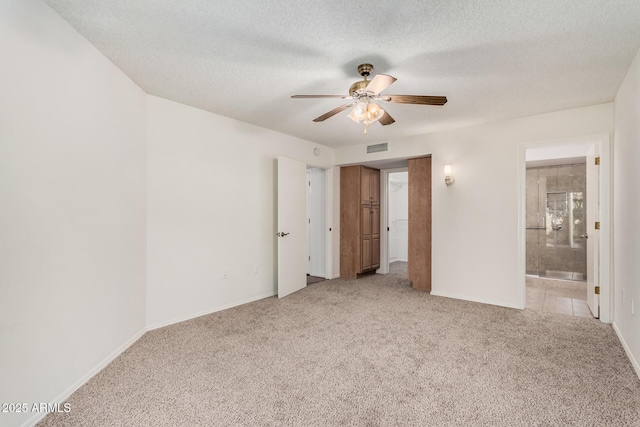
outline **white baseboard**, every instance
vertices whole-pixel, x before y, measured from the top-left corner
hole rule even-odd
[[[52,403],[62,403],[69,398],[72,394],[119,356],[145,334],[147,329],[142,329],[124,343],[97,365],[51,402]],[[34,426],[48,414],[47,412],[38,412],[23,424],[23,427],[29,427]]]
[[[149,331],[182,322],[188,320],[206,315],[252,302],[277,295],[277,292],[272,292],[265,294],[239,301],[209,309],[200,312],[194,313],[176,318],[166,321],[161,322],[148,326],[147,329]]]
[[[632,353],[628,345],[624,339],[617,325],[614,320],[612,325],[614,330],[624,349],[631,363],[634,368],[637,375],[640,379],[640,365]]]
[[[460,295],[445,293],[443,292],[431,291],[430,295],[436,296],[456,299],[486,304],[515,309],[523,309],[525,308],[517,305],[509,304],[492,300],[482,299],[476,298]]]

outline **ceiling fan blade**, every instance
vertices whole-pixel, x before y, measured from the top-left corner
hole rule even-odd
[[[385,109],[385,112],[383,116],[377,121],[379,121],[381,125],[386,126],[395,123],[395,121],[389,114]]]
[[[294,95],[290,97],[293,98],[341,98],[350,98],[350,96],[346,95]]]
[[[338,107],[320,116],[313,120],[315,122],[321,122],[345,110],[353,105],[354,105],[354,103],[350,103]]]
[[[396,78],[388,75],[382,74],[377,74],[370,82],[366,87],[366,91],[377,95],[397,80]]]
[[[380,98],[381,100],[394,103],[414,104],[423,105],[432,105],[439,106],[444,105],[447,101],[446,96],[431,96],[409,95],[385,95]]]

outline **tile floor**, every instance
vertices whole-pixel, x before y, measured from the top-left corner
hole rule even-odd
[[[526,278],[526,307],[530,309],[551,313],[564,314],[564,315],[584,317],[593,317],[586,301],[586,282],[541,278],[535,276],[527,275]]]

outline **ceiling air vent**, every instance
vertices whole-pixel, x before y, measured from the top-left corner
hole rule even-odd
[[[382,143],[378,144],[367,146],[367,153],[373,153],[377,152],[388,151],[388,143]]]

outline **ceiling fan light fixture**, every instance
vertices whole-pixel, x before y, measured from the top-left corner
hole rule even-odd
[[[361,101],[357,103],[353,109],[354,118],[355,117],[359,119],[357,120],[362,120],[365,118],[367,111],[367,103],[363,101]]]
[[[359,119],[355,116],[354,111],[355,113],[355,109],[354,107],[348,115],[348,117],[352,120],[357,123],[360,123],[361,119]]]
[[[359,101],[352,109],[348,116],[349,118],[358,123],[361,122],[367,118],[368,111],[367,102],[363,101]]]
[[[384,114],[385,113],[383,109],[378,105],[374,103],[371,103],[368,107],[365,122],[367,123],[371,123],[379,120]]]

